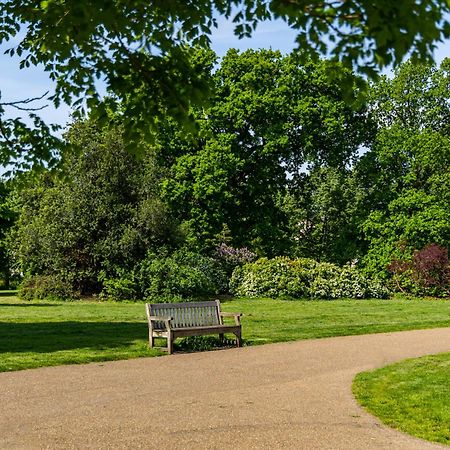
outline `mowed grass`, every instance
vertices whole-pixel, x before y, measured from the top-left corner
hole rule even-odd
[[[25,302],[4,293],[0,297],[0,371],[10,371],[45,366],[155,356],[164,354],[157,350],[150,350],[147,345],[147,324],[143,302],[131,303],[85,301],[61,302]],[[328,301],[296,301],[265,299],[235,299],[222,302],[224,311],[242,312],[243,334],[245,345],[251,345],[314,338],[450,326],[450,301],[436,300],[350,300]],[[178,340],[175,349],[196,350],[216,345],[215,338],[200,338],[182,341]]]
[[[360,403],[369,411],[380,418],[384,423],[405,432],[424,439],[450,445],[450,352],[439,355],[412,359],[391,365],[375,371],[359,374],[354,381],[353,390]]]

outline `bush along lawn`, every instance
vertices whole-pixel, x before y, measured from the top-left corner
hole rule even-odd
[[[61,302],[26,302],[13,297],[2,296],[0,300],[0,371],[10,371],[45,366],[144,357],[162,355],[161,351],[149,349],[147,345],[147,325],[143,301],[130,303],[81,301]],[[323,301],[298,301],[243,298],[223,302],[223,311],[242,312],[244,345],[252,345],[305,339],[401,330],[450,326],[450,302],[441,300],[345,300]],[[214,337],[178,340],[175,345],[175,350],[205,350],[219,345]]]
[[[355,379],[353,387],[354,394],[358,400],[367,410],[381,419],[385,424],[420,438],[445,444],[450,445],[450,353],[440,354],[440,355],[411,359],[370,372],[360,373]]]

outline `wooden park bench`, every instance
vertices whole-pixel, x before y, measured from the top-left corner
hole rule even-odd
[[[176,303],[146,304],[146,310],[149,328],[149,346],[153,348],[155,343],[154,339],[158,337],[167,339],[167,350],[170,355],[173,351],[173,343],[176,338],[183,337],[217,334],[223,342],[224,333],[231,333],[236,336],[238,348],[242,345],[241,330],[241,324],[240,320],[241,314],[222,312],[220,308],[220,300],[213,301]],[[223,317],[234,317],[235,324],[224,324]]]

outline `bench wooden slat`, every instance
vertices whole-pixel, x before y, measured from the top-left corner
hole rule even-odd
[[[173,303],[169,303],[149,304],[152,308],[153,309],[160,309],[181,308],[185,308],[187,304],[190,308],[200,307],[211,306],[217,306],[217,305],[216,301],[201,301],[199,302],[187,302]]]
[[[150,304],[150,314],[157,316],[159,315],[172,317],[172,324],[173,328],[181,328],[193,326],[204,326],[220,324],[221,323],[216,302],[205,302],[204,306],[202,303],[189,304],[189,307],[181,306],[187,304],[167,304],[173,306],[167,306],[164,304]],[[162,324],[158,323],[157,328],[163,327]]]

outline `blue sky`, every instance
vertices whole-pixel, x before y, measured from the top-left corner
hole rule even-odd
[[[233,33],[234,26],[230,21],[220,20],[218,29],[214,31],[212,38],[212,48],[219,56],[223,56],[229,48],[234,47],[243,50],[250,48],[270,48],[282,51],[284,53],[290,52],[295,46],[295,39],[296,33],[281,21],[272,21],[259,24],[252,37],[240,40]],[[39,96],[48,90],[52,92],[52,84],[47,75],[40,67],[33,67],[28,69],[18,70],[18,59],[3,55],[3,51],[8,47],[1,48],[0,61],[0,89],[3,95],[2,100],[7,101]],[[58,109],[48,107],[40,114],[46,121],[63,125],[67,123],[71,112],[67,106],[63,106]],[[435,55],[436,62],[441,62],[443,58],[450,56],[450,40],[439,45]],[[9,43],[10,47],[14,43]]]

